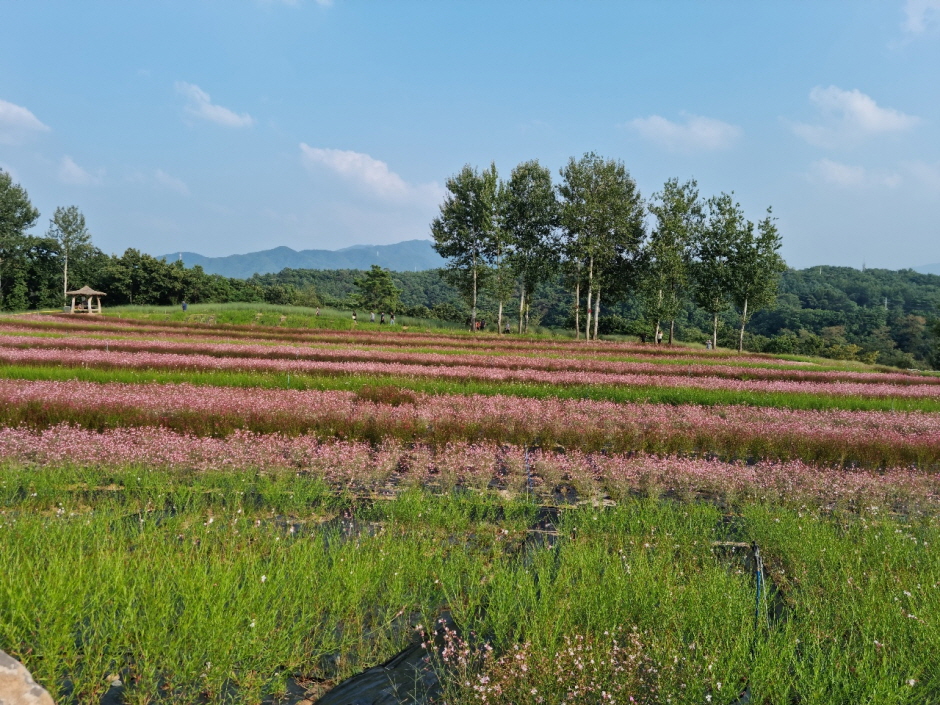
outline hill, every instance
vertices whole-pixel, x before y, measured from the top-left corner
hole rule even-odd
[[[357,245],[337,250],[305,250],[297,251],[285,246],[257,252],[219,257],[209,257],[191,252],[165,254],[158,258],[170,262],[180,258],[187,267],[198,265],[207,273],[236,278],[246,279],[255,274],[266,274],[279,272],[285,268],[319,270],[367,270],[374,263],[393,271],[423,271],[441,267],[445,261],[433,250],[431,240],[411,240],[389,245]]]

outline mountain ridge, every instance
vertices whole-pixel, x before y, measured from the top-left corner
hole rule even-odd
[[[431,240],[410,240],[388,245],[354,245],[336,250],[295,250],[286,246],[280,246],[266,250],[218,257],[209,257],[193,252],[182,252],[160,255],[158,259],[173,261],[181,258],[186,267],[200,265],[207,274],[218,274],[229,277],[245,279],[255,274],[276,273],[286,268],[299,269],[369,269],[371,265],[376,264],[393,271],[421,271],[443,267],[444,260],[433,248]]]

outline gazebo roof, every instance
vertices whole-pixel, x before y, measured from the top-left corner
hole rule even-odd
[[[103,292],[96,291],[87,286],[83,286],[82,288],[74,291],[70,291],[66,292],[66,295],[75,296],[106,296],[107,294]]]

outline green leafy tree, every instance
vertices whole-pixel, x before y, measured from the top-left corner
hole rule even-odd
[[[558,268],[560,262],[557,235],[559,219],[559,208],[549,169],[540,165],[536,159],[518,165],[512,172],[506,185],[501,206],[502,226],[509,235],[511,250],[508,259],[511,268],[520,285],[518,330],[521,335],[528,326],[530,299],[537,285],[550,278]]]
[[[741,317],[738,344],[739,353],[743,351],[745,327],[750,315],[774,303],[777,296],[781,274],[787,267],[779,253],[782,241],[769,207],[766,217],[758,223],[756,236],[752,224],[748,221],[733,244],[730,262],[730,284],[731,298]]]
[[[480,286],[489,273],[487,259],[491,254],[495,228],[494,215],[497,203],[498,177],[494,163],[489,169],[480,172],[467,165],[457,174],[447,180],[446,187],[449,192],[440,208],[440,215],[430,224],[435,250],[449,262],[443,271],[445,278],[462,292],[469,300],[471,307],[471,330],[475,330]]]
[[[706,221],[694,246],[695,260],[694,270],[695,274],[694,298],[697,305],[706,311],[712,318],[712,346],[717,347],[719,315],[730,306],[734,285],[733,262],[739,241],[748,236],[748,228],[754,227],[747,222],[739,204],[735,203],[731,194],[724,193],[708,200]]]
[[[655,224],[645,247],[643,286],[645,303],[655,321],[654,339],[658,340],[662,321],[669,321],[669,345],[673,343],[675,318],[682,309],[689,281],[693,244],[699,239],[704,217],[704,211],[695,179],[681,184],[674,177],[666,182],[662,191],[654,194],[649,210],[655,219]]]
[[[361,277],[355,280],[354,284],[358,291],[354,296],[355,305],[359,306],[367,310],[394,313],[401,309],[401,290],[395,285],[390,271],[373,264],[370,269]]]
[[[85,219],[78,207],[73,205],[66,208],[58,207],[55,212],[46,235],[57,242],[62,260],[63,302],[67,297],[69,264],[71,259],[91,251],[91,236],[86,227]]]
[[[31,203],[25,189],[18,184],[14,184],[11,175],[0,169],[0,305],[4,308],[20,308],[20,305],[14,306],[8,301],[7,291],[12,286],[17,288],[17,299],[25,300],[25,286],[18,277],[8,277],[4,282],[4,274],[11,271],[21,272],[24,267],[24,255],[28,247],[28,238],[26,231],[33,226],[39,217],[39,212]]]
[[[585,337],[591,339],[592,315],[594,320],[593,339],[597,338],[601,294],[605,286],[617,280],[619,291],[624,291],[635,279],[635,265],[645,234],[643,221],[645,209],[637,186],[621,161],[603,159],[592,152],[577,160],[572,157],[561,171],[562,182],[557,189],[562,200],[561,223],[565,231],[567,256],[581,276],[576,285],[576,299],[579,298],[580,281],[586,277],[587,299]]]

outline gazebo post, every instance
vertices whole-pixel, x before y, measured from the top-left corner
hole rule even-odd
[[[71,306],[70,313],[74,314],[75,310],[75,301],[76,297],[74,296],[75,295],[71,296]]]

